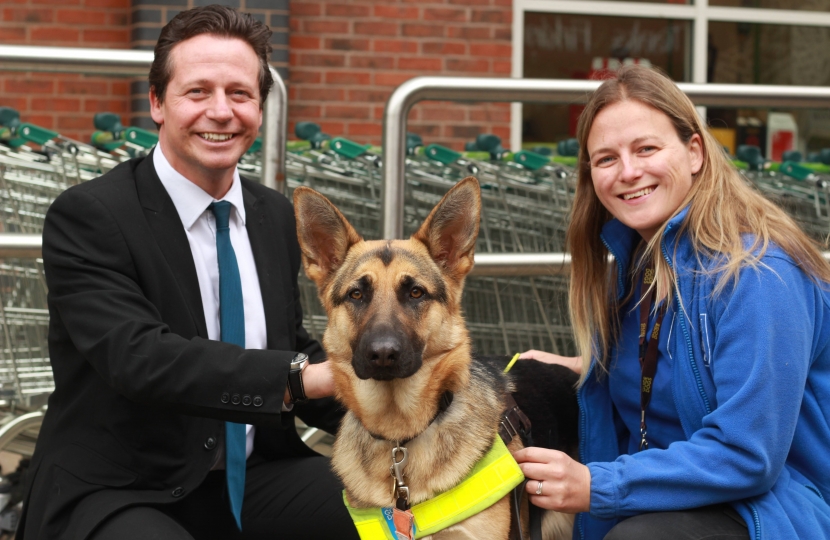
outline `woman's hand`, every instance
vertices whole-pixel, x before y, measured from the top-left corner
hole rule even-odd
[[[576,373],[581,375],[582,367],[582,357],[565,357],[542,351],[534,350],[528,350],[520,355],[520,359],[531,359],[550,364],[557,364],[562,365],[570,369]]]
[[[530,447],[514,452],[513,456],[519,464],[523,473],[528,480],[525,488],[529,495],[530,502],[539,507],[569,513],[585,512],[590,510],[591,486],[591,477],[589,469],[584,465],[574,460],[563,452],[535,447]],[[536,494],[541,481],[541,494]]]

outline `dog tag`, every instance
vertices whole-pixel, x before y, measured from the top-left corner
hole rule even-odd
[[[393,507],[393,521],[395,528],[396,540],[414,540],[414,516],[410,510],[403,511]]]

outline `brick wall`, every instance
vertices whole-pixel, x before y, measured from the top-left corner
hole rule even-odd
[[[213,3],[218,0],[7,0],[0,4],[0,44],[83,47],[121,49],[152,49],[164,24],[183,9]],[[122,115],[122,123],[155,129],[149,114],[147,78],[138,79],[31,72],[0,72],[0,106],[11,106],[21,112],[21,119],[59,132],[65,136],[87,142],[94,129],[92,118],[96,112],[114,112]],[[225,0],[221,3],[244,10],[269,25],[274,32],[272,63],[285,78],[288,64],[288,0]]]
[[[509,76],[511,69],[511,42],[512,0],[387,0],[380,2],[361,0],[350,1],[290,0],[289,107],[289,136],[293,138],[293,126],[298,121],[313,121],[320,124],[324,132],[334,136],[341,135],[362,143],[380,144],[384,105],[391,92],[404,81],[419,75],[488,76]],[[501,136],[507,147],[509,136],[509,104],[464,105],[456,103],[424,102],[413,107],[408,122],[408,130],[422,135],[426,143],[437,143],[459,149],[479,133],[490,132]]]
[[[129,82],[125,79],[120,79],[64,74],[2,71],[0,75],[0,105],[16,108],[21,113],[21,120],[55,130],[69,137],[88,141],[93,129],[92,119],[95,112],[110,111],[125,114],[128,110]],[[130,0],[6,0],[0,7],[0,42],[9,45],[30,45],[110,48],[129,48]]]

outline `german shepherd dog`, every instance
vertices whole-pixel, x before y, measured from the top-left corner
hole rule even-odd
[[[298,234],[306,274],[315,284],[329,318],[323,341],[333,372],[337,399],[347,407],[332,453],[332,467],[343,482],[349,504],[354,508],[387,507],[394,503],[394,480],[390,475],[390,456],[396,444],[406,441],[408,457],[405,473],[410,502],[414,505],[456,486],[492,446],[510,392],[519,388],[515,398],[533,420],[536,445],[560,448],[573,454],[576,446],[576,404],[572,387],[576,377],[566,369],[523,359],[508,379],[502,372],[509,358],[474,358],[461,307],[463,284],[474,263],[474,251],[479,225],[481,202],[478,181],[470,176],[453,187],[432,211],[410,240],[364,241],[329,200],[309,188],[300,187],[293,192]],[[432,536],[436,539],[508,539],[511,534],[510,494],[487,509]],[[559,528],[558,535],[546,534],[546,538],[570,538],[571,516],[556,514],[543,529]],[[523,443],[516,435],[508,445],[509,450],[520,449]]]

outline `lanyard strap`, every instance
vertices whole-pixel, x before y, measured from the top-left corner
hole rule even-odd
[[[645,412],[651,398],[654,377],[656,373],[657,367],[659,336],[666,309],[666,302],[659,308],[656,321],[650,337],[646,342],[646,335],[651,305],[656,297],[656,288],[652,288],[651,292],[641,302],[640,311],[639,359],[641,368],[641,384],[640,391],[641,417],[640,430],[641,438],[639,450],[643,450],[648,448]],[[650,265],[643,271],[642,290],[644,291],[653,284],[655,273],[654,267]]]

